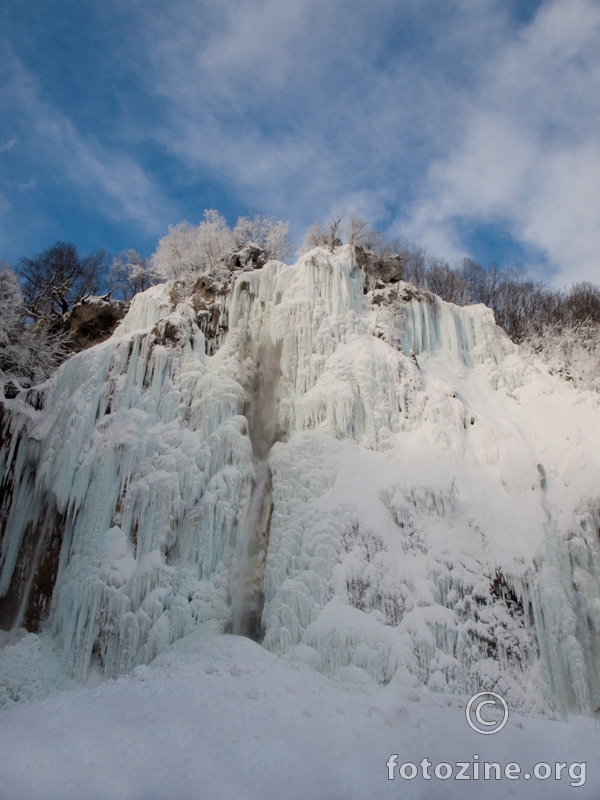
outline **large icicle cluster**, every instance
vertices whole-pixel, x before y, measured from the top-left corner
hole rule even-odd
[[[225,614],[228,590],[226,578],[218,582],[218,568],[227,569],[235,539],[238,508],[248,496],[252,474],[251,455],[244,416],[245,392],[239,381],[239,366],[218,355],[209,360],[191,308],[181,304],[173,314],[166,286],[158,286],[136,299],[122,326],[109,342],[73,357],[44,389],[44,409],[37,412],[14,404],[13,425],[27,416],[28,438],[22,438],[15,452],[8,451],[6,466],[15,489],[3,550],[3,590],[9,585],[21,543],[50,507],[63,519],[62,548],[50,618],[68,671],[83,679],[94,653],[110,676],[152,658],[166,642],[176,640],[205,619]]]
[[[364,277],[349,246],[330,252],[316,249],[291,266],[276,262],[236,275],[226,292],[203,285],[189,294],[167,283],[138,296],[112,339],[70,359],[46,385],[5,403],[0,467],[5,494],[0,589],[8,608],[3,623],[33,627],[49,613],[48,627],[68,674],[82,680],[91,666],[113,676],[151,659],[164,647],[210,619],[230,625],[236,577],[249,550],[247,516],[256,473],[248,423],[265,340],[281,352],[273,426],[276,441],[268,455],[269,506],[259,515],[266,556],[254,573],[260,576],[265,646],[332,674],[352,663],[382,683],[425,684],[436,692],[498,688],[512,703],[547,713],[573,707],[588,710],[600,705],[599,493],[595,484],[600,448],[596,398],[561,384],[523,358],[483,306],[458,308],[402,282],[364,292]]]

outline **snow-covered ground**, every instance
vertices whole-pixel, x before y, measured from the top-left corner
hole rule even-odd
[[[275,800],[365,800],[369,798],[402,798],[418,800],[481,798],[521,798],[545,800],[598,797],[600,793],[598,757],[600,730],[590,718],[574,717],[565,722],[527,718],[511,712],[506,728],[491,737],[478,734],[467,725],[464,708],[467,697],[375,684],[364,671],[350,665],[332,679],[301,663],[276,656],[248,639],[211,633],[210,624],[178,642],[149,665],[136,667],[131,674],[87,689],[60,692],[44,699],[0,711],[0,799],[7,800]],[[554,772],[547,780],[495,778],[483,780],[483,762],[498,762],[502,770],[513,761],[531,775],[535,764],[549,764]],[[395,779],[388,780],[388,758],[398,754],[398,765],[430,760],[429,781],[420,774],[412,780],[403,780],[395,769]],[[443,762],[451,764],[454,776],[444,781],[434,776],[434,766]],[[456,780],[458,762],[469,763],[470,780]],[[554,778],[556,762],[567,764],[560,781]],[[474,780],[474,756],[479,756],[480,778]],[[585,775],[581,772],[580,762],[586,762]]]

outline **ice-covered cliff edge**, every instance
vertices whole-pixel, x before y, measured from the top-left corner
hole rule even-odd
[[[2,626],[36,629],[44,618],[67,673],[83,680],[92,665],[111,677],[152,659],[162,648],[211,619],[230,629],[236,597],[250,597],[265,646],[331,673],[353,663],[381,682],[424,683],[434,690],[500,689],[512,703],[543,711],[575,707],[587,710],[600,706],[600,494],[596,484],[600,455],[600,428],[595,397],[571,390],[524,360],[484,306],[458,308],[402,283],[364,291],[364,278],[349,247],[311,252],[292,267],[272,261],[261,270],[241,272],[208,313],[167,283],[138,296],[112,339],[70,359],[47,384],[4,404],[0,474],[3,487],[1,573]],[[266,380],[276,384],[272,420],[252,413]],[[267,470],[258,512],[252,510],[262,460]],[[277,364],[265,379],[265,349],[277,350]],[[262,438],[273,446],[261,456],[255,443]],[[254,588],[240,591],[241,572]]]

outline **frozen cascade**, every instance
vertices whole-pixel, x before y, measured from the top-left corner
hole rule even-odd
[[[46,384],[3,403],[0,444],[1,520],[4,532],[0,552],[1,625],[46,628],[69,676],[84,680],[91,666],[112,677],[150,660],[172,642],[208,622],[263,638],[264,646],[334,674],[350,667],[364,669],[374,680],[455,692],[497,688],[514,705],[545,713],[599,706],[600,622],[599,499],[595,483],[600,457],[599,413],[594,395],[574,390],[523,358],[483,306],[458,308],[403,282],[363,293],[364,278],[350,247],[310,251],[294,266],[274,262],[231,278],[217,351],[207,347],[194,303],[165,283],[137,296],[111,339],[69,359]]]
[[[564,713],[565,709],[574,708],[589,712],[594,711],[600,706],[600,584],[600,500],[582,504],[568,529],[561,530],[548,503],[543,503],[549,520],[544,525],[545,540],[544,555],[532,599],[535,622],[552,699],[557,711]]]
[[[238,508],[247,503],[252,477],[251,446],[245,434],[245,395],[238,366],[217,354],[209,363],[191,310],[181,306],[174,314],[168,302],[168,287],[162,286],[135,300],[129,314],[152,327],[127,333],[128,317],[112,339],[67,361],[45,388],[45,413],[15,401],[8,424],[27,426],[29,435],[4,454],[14,490],[2,550],[2,590],[11,584],[22,541],[54,505],[65,520],[61,531],[60,554],[50,619],[67,671],[80,679],[85,677],[92,657],[112,676],[154,656],[164,644],[190,632],[199,622],[222,615],[227,606],[227,572],[236,530]],[[168,316],[153,325],[158,305]]]
[[[262,639],[262,614],[264,603],[264,573],[272,508],[271,493],[271,479],[268,457],[276,436],[276,416],[281,354],[281,342],[273,343],[267,333],[260,343],[254,385],[251,392],[248,425],[255,466],[254,482],[249,504],[238,540],[238,561],[234,574],[230,623],[228,627],[232,633],[247,636],[257,641]]]

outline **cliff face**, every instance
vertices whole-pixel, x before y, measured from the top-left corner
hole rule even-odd
[[[70,339],[69,343],[73,352],[85,349],[106,340],[114,331],[120,321],[125,315],[129,304],[119,301],[115,301],[100,297],[91,297],[76,305],[66,319],[66,328],[70,334]]]
[[[91,665],[112,677],[152,659],[162,648],[212,619],[225,630],[250,633],[275,653],[286,653],[331,674],[352,663],[380,682],[422,683],[434,690],[500,689],[512,704],[540,711],[600,706],[600,547],[600,498],[595,482],[600,456],[600,429],[595,398],[564,385],[523,359],[484,306],[457,308],[404,283],[367,283],[350,247],[331,253],[315,249],[293,266],[276,263],[234,274],[224,287],[205,275],[188,294],[166,283],[137,296],[110,339],[69,359],[48,383],[4,403],[0,468],[3,531],[0,582],[4,626],[36,629],[45,618],[67,673],[83,680]]]

